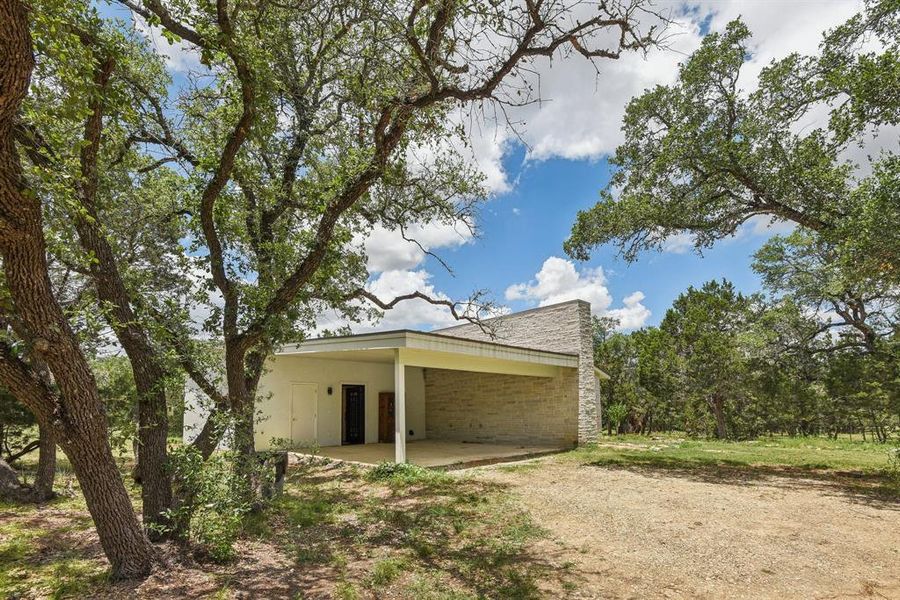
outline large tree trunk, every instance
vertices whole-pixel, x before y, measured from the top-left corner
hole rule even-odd
[[[260,465],[255,449],[254,429],[255,421],[255,400],[267,353],[263,347],[258,347],[248,350],[240,343],[226,344],[226,366],[233,421],[233,448],[237,455],[235,467],[244,488],[237,493],[246,494],[246,499],[255,509],[262,508],[261,498]]]
[[[34,63],[26,6],[18,0],[0,0],[0,248],[7,285],[16,315],[29,333],[30,351],[47,364],[60,390],[59,396],[45,386],[31,369],[6,345],[0,346],[0,382],[36,414],[41,425],[53,427],[55,436],[71,461],[99,535],[101,544],[111,564],[112,577],[138,577],[147,575],[151,570],[152,548],[134,512],[109,446],[106,417],[93,374],[75,336],[53,293],[49,277],[40,201],[33,190],[27,189],[13,138],[13,125],[28,88]]]
[[[109,57],[99,61],[95,70],[94,81],[98,92],[91,104],[91,112],[84,124],[84,143],[80,152],[81,181],[79,186],[81,209],[75,212],[74,221],[81,245],[94,259],[90,264],[91,275],[101,302],[109,308],[104,314],[129,358],[136,386],[138,407],[138,436],[139,446],[135,474],[141,486],[144,524],[162,526],[147,528],[152,537],[162,537],[170,524],[165,512],[172,507],[172,488],[167,466],[167,441],[168,427],[166,389],[166,371],[131,305],[131,296],[120,275],[113,250],[99,226],[101,218],[95,203],[99,186],[98,161],[103,128],[103,108],[104,96],[101,92],[107,88],[116,63]]]
[[[138,521],[109,446],[106,420],[91,373],[79,350],[80,361],[72,360],[70,370],[58,365],[56,360],[47,360],[64,395],[58,395],[44,384],[40,377],[5,344],[0,344],[0,382],[34,412],[42,426],[53,428],[54,435],[72,463],[105,553],[111,564],[111,575],[115,578],[131,578],[146,576],[151,570],[153,550]],[[71,353],[72,346],[59,334],[58,344]],[[70,332],[67,321],[62,321],[59,333]],[[8,275],[10,260],[4,255]]]
[[[56,469],[56,441],[51,427],[39,423],[39,455],[37,471],[35,477],[33,494],[36,501],[45,501],[51,499],[54,495],[53,491]],[[35,372],[48,388],[52,388],[52,374],[46,363],[37,356],[31,355],[30,362]],[[27,338],[27,332],[23,331],[19,333],[23,338]]]
[[[39,425],[39,457],[37,471],[35,477],[33,494],[36,501],[45,501],[51,499],[54,495],[53,488],[56,470],[56,442],[51,428],[46,426]]]
[[[171,508],[173,499],[170,475],[167,466],[167,445],[168,425],[165,389],[161,389],[163,382],[161,377],[153,386],[142,385],[138,388],[139,408],[139,474],[141,478],[143,517],[145,524],[163,525],[167,528],[170,524],[165,512]],[[157,528],[149,528],[152,537],[166,537]]]
[[[144,577],[150,573],[153,554],[152,548],[136,517],[109,445],[105,422],[99,422],[85,435],[72,436],[63,446],[73,465],[90,513],[95,524],[104,552],[110,561],[113,577],[120,578]]]
[[[233,418],[233,432],[232,447],[236,454],[235,469],[245,489],[237,490],[249,501],[254,503],[255,499],[256,478],[255,480],[256,466],[254,431],[254,395],[248,387],[245,363],[247,354],[240,348],[236,348],[231,344],[226,343],[226,374]]]

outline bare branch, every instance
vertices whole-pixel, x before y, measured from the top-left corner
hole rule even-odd
[[[117,0],[123,5],[131,10],[146,20],[152,22],[155,18],[159,20],[164,28],[168,30],[189,42],[201,48],[210,48],[210,43],[206,40],[197,32],[186,25],[176,20],[160,0],[143,0],[143,6],[131,0]]]
[[[493,339],[495,335],[494,327],[488,323],[482,313],[490,311],[494,306],[490,302],[482,303],[478,301],[479,293],[467,302],[456,302],[446,299],[434,298],[420,291],[416,291],[411,293],[397,296],[388,301],[382,300],[372,293],[364,289],[358,289],[350,294],[347,299],[356,297],[365,299],[383,310],[390,310],[401,302],[415,299],[419,299],[433,305],[447,307],[454,319],[458,321],[466,321],[475,325],[483,332],[487,334]]]

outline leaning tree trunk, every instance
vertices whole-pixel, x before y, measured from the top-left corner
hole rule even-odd
[[[136,517],[109,445],[105,422],[87,428],[86,435],[78,435],[69,439],[63,447],[72,463],[89,511],[92,517],[105,554],[110,560],[113,578],[130,578],[147,576],[151,569],[153,551],[141,526]]]
[[[0,0],[0,245],[7,288],[16,314],[29,334],[29,350],[48,365],[59,388],[59,394],[47,387],[29,366],[6,344],[0,345],[0,382],[35,414],[42,425],[54,427],[54,435],[72,463],[114,577],[140,577],[149,574],[152,564],[152,548],[135,514],[109,446],[106,416],[93,374],[76,337],[53,293],[49,277],[42,220],[42,207],[37,194],[26,186],[17,149],[13,141],[14,124],[28,90],[34,63],[27,8],[20,0]]]
[[[5,387],[34,412],[43,427],[53,427],[54,435],[71,462],[97,530],[101,545],[111,565],[112,578],[132,578],[146,576],[151,569],[153,550],[134,512],[109,445],[106,418],[97,393],[93,376],[84,359],[70,361],[71,368],[67,369],[50,356],[48,341],[47,360],[65,396],[57,395],[7,344],[0,344],[0,379]],[[70,353],[72,348],[60,334],[71,331],[63,320],[55,341]],[[16,270],[9,268],[8,254],[3,254],[8,275]]]
[[[110,308],[104,313],[130,361],[136,387],[138,411],[138,449],[135,475],[141,486],[144,521],[152,537],[163,537],[169,526],[167,512],[172,506],[172,487],[167,465],[167,441],[168,427],[165,383],[166,371],[131,305],[131,296],[121,277],[113,250],[100,227],[101,219],[96,200],[99,187],[98,162],[103,131],[104,95],[115,67],[115,60],[108,57],[96,62],[94,77],[97,93],[90,103],[91,112],[85,119],[80,157],[81,179],[78,188],[81,205],[72,218],[82,247],[94,257],[89,269],[100,301]]]
[[[51,499],[54,495],[53,488],[56,470],[56,442],[51,428],[40,424],[39,429],[39,457],[37,470],[33,487],[33,491],[34,499],[38,501],[45,501]]]

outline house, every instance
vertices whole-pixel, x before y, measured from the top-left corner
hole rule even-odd
[[[429,332],[403,330],[313,339],[279,349],[260,383],[255,441],[259,450],[287,442],[294,446],[315,445],[325,455],[364,462],[387,460],[435,465],[529,454],[571,447],[595,440],[600,430],[599,379],[606,376],[594,366],[590,306],[586,301],[574,300],[486,320],[489,332],[472,323]],[[200,419],[186,417],[186,427]]]

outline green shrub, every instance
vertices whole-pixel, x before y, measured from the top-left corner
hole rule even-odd
[[[885,469],[889,477],[899,484],[900,484],[900,445],[898,445],[888,450],[888,463]]]
[[[406,463],[382,462],[366,473],[366,480],[373,482],[380,482],[395,486],[428,485],[435,485],[444,484],[452,481],[452,477],[443,472]]]
[[[627,417],[629,410],[625,404],[620,403],[616,403],[608,406],[606,410],[608,419],[612,427],[613,433],[618,433],[619,427],[623,420]]]
[[[177,508],[169,511],[172,522],[187,523],[187,531],[183,532],[196,549],[197,553],[216,562],[225,562],[234,558],[234,545],[241,531],[244,518],[250,511],[251,507],[243,490],[244,483],[236,474],[233,453],[227,452],[215,453],[205,462],[196,449],[184,446],[174,449],[170,454],[170,463],[179,496],[186,500]]]
[[[334,597],[340,600],[357,600],[360,598],[360,594],[356,587],[351,582],[342,581],[335,586]]]

